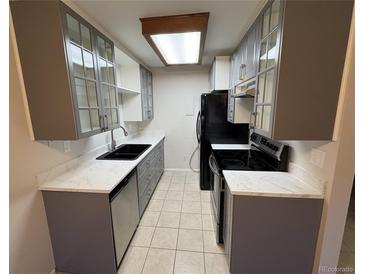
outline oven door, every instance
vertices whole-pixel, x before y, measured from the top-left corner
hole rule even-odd
[[[211,202],[213,222],[213,226],[215,231],[217,243],[223,243],[222,236],[222,227],[220,227],[224,224],[220,221],[223,219],[221,207],[222,207],[222,183],[223,179],[215,159],[212,153],[209,158],[209,165],[212,173],[211,180],[212,187],[211,196]]]

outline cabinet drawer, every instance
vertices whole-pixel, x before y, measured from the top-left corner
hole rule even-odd
[[[141,197],[140,195],[139,201],[139,205],[140,215],[141,217],[149,201],[150,197],[148,195],[144,194]]]
[[[151,183],[153,178],[153,171],[152,173],[151,169],[148,169],[142,176],[138,177],[138,183],[139,191],[139,195],[142,195]]]
[[[148,154],[144,160],[139,164],[137,168],[138,176],[143,176],[148,169],[150,169],[152,160],[153,160],[151,156],[151,154],[152,153]]]

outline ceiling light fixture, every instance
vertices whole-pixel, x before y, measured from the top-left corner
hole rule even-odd
[[[209,13],[198,13],[196,14],[191,14],[170,16],[143,18],[140,19],[142,23],[142,33],[150,45],[154,50],[161,60],[166,66],[176,65],[201,64],[202,54],[204,47],[208,21]]]

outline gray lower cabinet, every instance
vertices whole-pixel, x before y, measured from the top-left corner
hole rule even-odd
[[[97,193],[50,191],[42,191],[43,199],[45,207],[55,263],[57,271],[70,273],[105,274],[116,274],[122,259],[143,213],[164,170],[164,141],[162,140],[142,161],[139,165],[116,186],[111,193]]]
[[[35,140],[74,140],[93,135],[117,127],[119,123],[119,115],[116,88],[115,74],[114,47],[113,42],[97,30],[88,22],[61,1],[11,1],[10,5],[15,33],[31,121]]]
[[[226,186],[224,200],[224,245],[229,267],[231,274],[239,274],[243,273],[258,274],[268,273],[273,274],[312,274],[316,246],[322,211],[323,199],[311,199],[233,195]]]
[[[163,172],[164,168],[164,141],[162,140],[145,158],[137,167],[138,184],[139,204],[140,215],[141,217],[148,204],[160,178]]]
[[[97,193],[75,192],[51,191],[42,191],[43,199],[45,207],[55,263],[56,271],[71,273],[106,274],[116,274],[121,261],[137,227],[140,219],[139,211],[137,187],[137,180],[136,169],[129,174],[109,193]]]

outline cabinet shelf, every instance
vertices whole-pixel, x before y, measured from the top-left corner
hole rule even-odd
[[[122,87],[118,86],[117,89],[118,93],[127,94],[139,94],[142,92],[135,90],[124,87]]]
[[[256,77],[252,77],[248,79],[240,80],[236,81],[235,86],[251,86],[249,85],[256,82]]]
[[[254,98],[254,96],[249,94],[241,93],[243,94],[232,94],[231,97],[236,99],[243,98]]]

